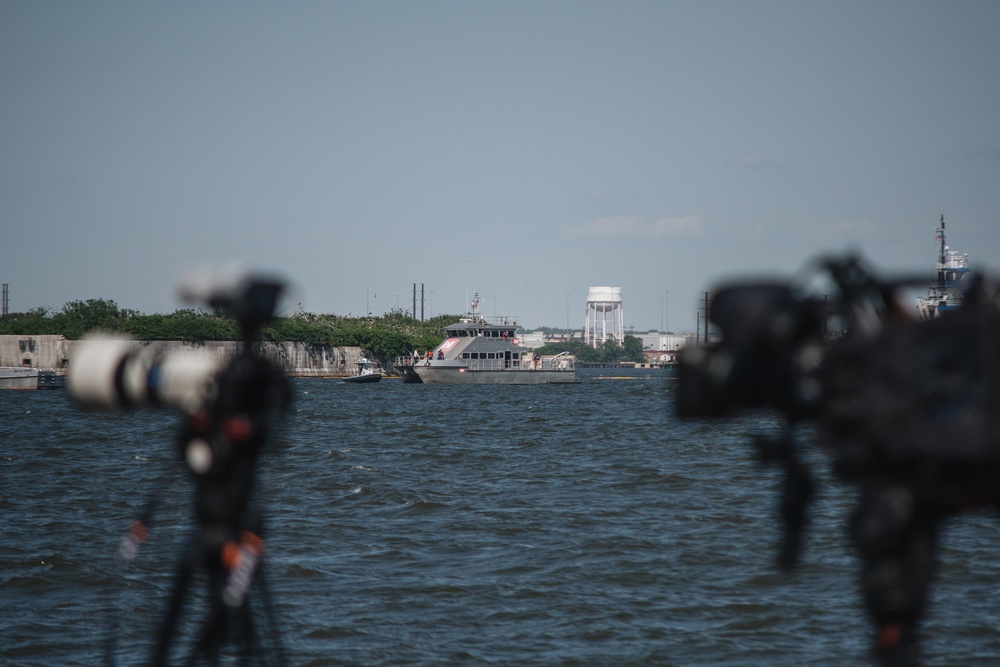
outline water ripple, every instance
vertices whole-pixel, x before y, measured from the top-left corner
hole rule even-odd
[[[756,463],[747,435],[777,425],[772,416],[713,423],[683,423],[671,416],[672,380],[646,371],[624,380],[597,373],[566,387],[444,387],[387,381],[363,390],[333,380],[296,380],[294,410],[261,467],[260,492],[267,511],[269,547],[266,571],[293,665],[398,665],[486,664],[603,665],[868,665],[868,629],[857,597],[856,562],[843,534],[852,493],[827,485],[816,503],[802,567],[788,576],[776,572],[778,475]],[[0,397],[0,596],[0,663],[21,665],[90,664],[101,661],[101,643],[111,619],[119,625],[119,664],[142,664],[162,615],[178,557],[191,535],[190,482],[176,464],[171,437],[177,416],[158,410],[96,415],[76,412],[62,392],[10,392]],[[988,665],[1000,654],[1000,565],[995,557],[1000,530],[993,515],[975,515],[954,521],[943,539],[942,566],[927,627],[927,665]],[[115,578],[112,553],[126,527],[154,495],[160,502],[150,539],[126,578]],[[195,620],[187,620],[184,636],[197,632]]]

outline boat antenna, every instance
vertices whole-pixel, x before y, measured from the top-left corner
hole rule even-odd
[[[471,310],[471,314],[478,319],[479,313],[479,307],[480,301],[478,291],[476,291],[470,304]]]
[[[943,213],[940,219],[940,227],[937,231],[939,232],[940,248],[938,270],[938,280],[939,286],[944,287],[946,280],[945,271],[947,247],[945,237],[945,223]]]

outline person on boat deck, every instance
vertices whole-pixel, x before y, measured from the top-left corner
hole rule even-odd
[[[440,360],[444,360],[443,350],[439,350],[438,353],[438,359]]]

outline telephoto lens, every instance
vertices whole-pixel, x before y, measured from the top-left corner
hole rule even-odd
[[[215,379],[221,367],[218,357],[204,350],[169,350],[141,344],[133,340],[97,335],[83,339],[77,346],[70,367],[67,384],[70,394],[81,407],[90,410],[111,410],[143,405],[166,405],[192,414],[205,407],[215,394]]]

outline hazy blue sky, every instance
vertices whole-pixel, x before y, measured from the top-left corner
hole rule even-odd
[[[582,326],[588,286],[622,287],[626,327],[694,330],[698,295],[723,276],[764,271],[791,275],[819,251],[858,248],[883,271],[934,270],[936,224],[944,213],[952,247],[969,254],[975,266],[1000,269],[1000,2],[843,1],[565,2],[3,2],[0,6],[0,280],[10,284],[12,312],[97,297],[148,313],[181,308],[173,290],[179,268],[207,260],[236,259],[286,275],[297,287],[293,300],[309,312],[362,313],[410,307],[412,282],[425,283],[428,314],[464,312],[468,295],[478,290],[486,314],[509,314],[528,326]]]

